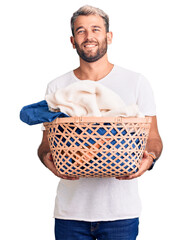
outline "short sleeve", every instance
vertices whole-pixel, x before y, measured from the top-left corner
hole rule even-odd
[[[53,92],[53,88],[52,90],[49,83],[47,86],[45,95],[49,94]],[[41,125],[41,129],[42,131],[46,130],[43,124]]]
[[[142,75],[140,75],[139,79],[139,83],[137,89],[137,104],[141,113],[147,116],[152,116],[156,115],[156,106],[154,98],[154,95],[150,84],[146,78]]]

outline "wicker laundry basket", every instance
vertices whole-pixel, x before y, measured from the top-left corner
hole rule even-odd
[[[109,177],[126,176],[134,173],[138,171],[148,136],[150,127],[151,119],[150,117],[141,118],[107,117],[68,117],[64,118],[58,118],[50,123],[43,123],[48,133],[48,140],[56,169],[63,175],[85,177]]]

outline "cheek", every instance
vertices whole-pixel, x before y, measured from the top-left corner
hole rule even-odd
[[[80,45],[86,40],[82,37],[79,37],[75,38],[75,43],[77,43],[77,45]]]

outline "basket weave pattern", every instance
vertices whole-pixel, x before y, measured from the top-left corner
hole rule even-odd
[[[126,176],[134,173],[138,171],[147,140],[150,126],[151,118],[128,118],[116,117],[118,118],[110,117],[106,118],[102,117],[70,117],[68,118],[58,118],[52,122],[44,124],[48,133],[48,139],[53,158],[57,170],[63,175],[85,177],[109,177]]]

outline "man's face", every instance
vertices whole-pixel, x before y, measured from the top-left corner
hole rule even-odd
[[[78,54],[84,61],[89,62],[94,62],[98,60],[103,57],[106,53],[107,52],[108,38],[108,34],[110,35],[111,33],[106,33],[105,24],[104,26],[104,21],[101,17],[93,15],[88,15],[90,16],[79,16],[76,20],[74,24],[74,37],[71,37],[71,41],[73,45],[74,48],[76,48]]]

